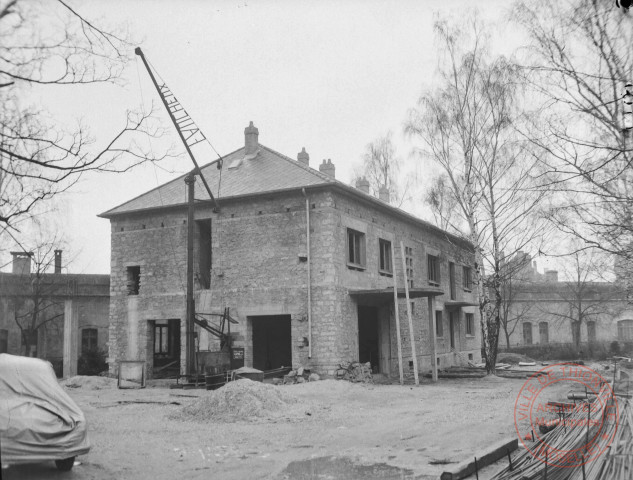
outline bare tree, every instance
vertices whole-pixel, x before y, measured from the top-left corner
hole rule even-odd
[[[60,248],[61,243],[56,237],[48,241],[38,242],[32,252],[25,253],[31,256],[31,270],[21,274],[17,282],[12,286],[13,290],[9,298],[13,307],[15,321],[21,332],[23,351],[24,356],[37,356],[38,340],[40,332],[54,326],[56,320],[64,317],[64,307],[63,297],[67,292],[67,284],[56,281],[54,277],[48,273],[54,265],[55,255],[55,250]]]
[[[535,249],[543,239],[543,231],[537,227],[541,220],[537,214],[544,192],[535,188],[534,158],[517,136],[515,125],[519,118],[518,110],[520,85],[513,65],[502,57],[492,58],[488,55],[483,26],[475,16],[466,28],[453,26],[444,21],[437,22],[435,28],[445,56],[440,68],[442,86],[436,91],[423,93],[408,122],[405,130],[423,143],[422,156],[439,164],[447,176],[461,216],[468,227],[468,238],[475,248],[474,280],[478,292],[484,356],[487,372],[494,373],[500,332],[503,283],[502,265],[507,258],[530,245]]]
[[[132,54],[132,48],[125,33],[111,33],[98,27],[63,1],[33,2],[22,0],[0,0],[0,150],[0,232],[17,230],[19,222],[36,214],[43,203],[58,194],[67,190],[89,171],[123,172],[143,162],[160,159],[139,145],[138,140],[144,135],[159,136],[162,130],[150,122],[151,113],[128,112],[124,114],[121,129],[111,138],[97,146],[86,126],[80,123],[75,129],[66,130],[41,107],[29,100],[34,93],[51,96],[62,86],[121,82],[121,75]]]
[[[521,301],[521,294],[524,290],[526,285],[532,283],[531,257],[521,252],[514,257],[507,261],[502,267],[502,280],[500,316],[501,325],[505,334],[506,348],[510,348],[510,338],[523,319],[528,318],[534,305],[532,301]]]
[[[552,290],[558,301],[553,304],[544,303],[538,308],[545,314],[555,318],[559,326],[568,322],[572,332],[573,341],[577,351],[580,351],[581,337],[581,328],[589,322],[598,320],[600,316],[610,312],[614,301],[622,298],[624,294],[623,290],[613,283],[604,281],[604,273],[608,270],[604,256],[594,249],[582,249],[575,247],[563,267],[563,276],[569,280],[552,285]]]
[[[550,218],[562,231],[577,236],[585,244],[619,256],[623,264],[628,265],[629,281],[633,267],[633,139],[625,134],[622,97],[627,83],[633,83],[633,18],[608,1],[588,0],[555,2],[538,0],[517,3],[512,10],[514,18],[525,29],[531,41],[523,62],[523,71],[532,88],[532,96],[538,103],[539,115],[535,117],[526,135],[537,148],[549,181],[548,188],[556,188],[559,192],[552,206]]]
[[[436,224],[444,230],[459,235],[463,235],[464,230],[463,225],[463,217],[459,215],[458,206],[458,200],[455,196],[447,175],[444,173],[435,178],[430,188],[427,192],[424,198],[424,202],[430,207],[435,219]]]
[[[379,196],[380,189],[384,188],[389,191],[390,201],[395,205],[400,207],[406,199],[410,185],[410,179],[408,178],[401,184],[398,180],[401,164],[401,159],[397,156],[395,147],[392,140],[393,133],[389,131],[385,135],[378,138],[366,145],[365,151],[362,157],[362,165],[355,168],[354,174],[356,179],[362,177],[366,178],[370,186],[370,192],[375,196]]]

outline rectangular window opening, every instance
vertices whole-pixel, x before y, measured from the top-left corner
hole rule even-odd
[[[127,269],[127,289],[128,295],[138,295],[140,288],[140,266],[128,266]]]
[[[81,350],[83,355],[91,351],[96,351],[98,347],[98,330],[95,328],[83,328],[81,335]]]
[[[379,239],[379,273],[391,276],[393,272],[391,249],[391,242],[383,239]]]
[[[465,315],[466,321],[466,335],[474,336],[475,334],[474,319],[474,314],[470,313],[466,313]]]
[[[455,271],[455,264],[451,262],[449,262],[449,278],[450,296],[451,300],[455,300],[456,298],[456,292]]]
[[[440,268],[439,259],[437,256],[429,255],[427,256],[428,274],[428,279],[430,285],[439,286],[440,282]]]
[[[443,337],[443,326],[442,311],[437,311],[435,312],[435,316],[436,336],[439,338]]]
[[[412,247],[405,247],[405,258],[406,270],[408,286],[409,288],[413,288],[414,282],[413,258],[413,251]]]
[[[348,228],[347,231],[347,263],[349,267],[354,268],[364,269],[366,264],[365,257],[365,234]]]
[[[209,289],[210,285],[212,262],[212,238],[211,219],[197,220],[196,223],[198,230],[198,279],[201,289]]]
[[[470,267],[464,266],[463,267],[463,289],[467,291],[472,291],[472,271]]]

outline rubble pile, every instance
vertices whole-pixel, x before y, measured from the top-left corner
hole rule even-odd
[[[320,380],[320,376],[303,367],[299,367],[298,369],[292,370],[286,375],[281,379],[274,379],[272,383],[279,384],[291,384],[308,382]]]
[[[101,376],[88,376],[78,375],[76,376],[70,377],[60,382],[63,387],[68,388],[82,388],[88,390],[97,390],[115,388],[117,387],[117,379]]]
[[[336,372],[337,379],[347,380],[353,382],[373,383],[372,370],[370,362],[363,363],[355,362],[346,362],[339,364],[339,368]]]
[[[258,417],[263,418],[285,411],[289,405],[296,403],[297,399],[286,391],[269,384],[245,379],[241,379],[228,383],[219,389],[212,391],[207,395],[173,413],[170,417],[177,420],[231,422]]]

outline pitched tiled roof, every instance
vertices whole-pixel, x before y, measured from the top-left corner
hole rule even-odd
[[[245,156],[245,147],[225,156],[222,170],[217,169],[217,160],[200,168],[213,194],[219,201],[223,198],[248,195],[334,183],[339,183],[330,177],[297,161],[291,159],[259,143],[257,157]],[[183,204],[187,202],[184,175],[145,193],[100,215],[106,217],[124,213],[158,207]],[[209,196],[201,180],[197,176],[195,197],[199,200],[208,200]],[[231,168],[236,162],[240,164],[235,168]]]

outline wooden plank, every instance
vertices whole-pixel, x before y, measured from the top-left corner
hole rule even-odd
[[[438,381],[437,350],[436,341],[435,308],[435,301],[434,297],[428,297],[428,307],[430,340],[431,359],[432,371],[432,378],[434,382]]]
[[[402,354],[401,335],[399,317],[397,278],[396,270],[395,253],[394,247],[392,242],[391,247],[391,251],[393,275],[394,291],[394,314],[396,326],[398,357],[399,374],[400,384],[403,386],[404,382],[403,365]]]
[[[409,297],[408,281],[406,269],[406,260],[404,243],[400,241],[402,260],[404,280],[407,312],[410,334],[410,339],[414,369],[415,381],[415,385],[419,385],[419,376],[417,358],[417,354],[415,346],[415,342],[413,325],[411,309]]]
[[[518,448],[518,438],[510,440],[506,440],[495,443],[488,448],[476,454],[470,459],[463,462],[457,465],[450,471],[443,472],[440,477],[441,480],[459,480],[475,474],[476,470],[480,469],[493,463],[508,455],[508,452],[512,452]]]

